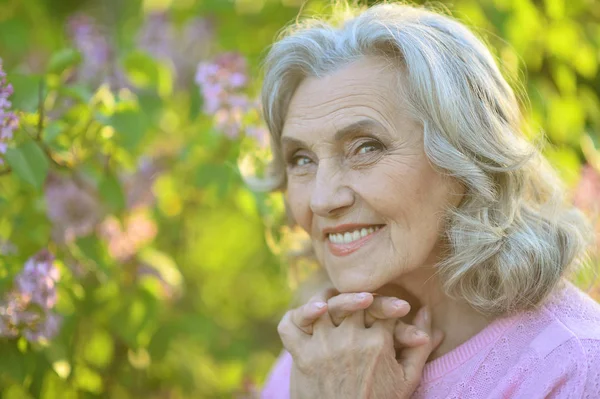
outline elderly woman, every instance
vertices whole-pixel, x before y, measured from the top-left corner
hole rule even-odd
[[[346,6],[339,24],[322,21],[298,22],[271,50],[267,58],[262,104],[272,137],[274,165],[270,188],[284,190],[294,221],[310,235],[314,253],[331,287],[319,290],[308,303],[286,313],[278,328],[285,350],[275,366],[263,391],[264,398],[600,398],[600,306],[564,278],[582,256],[588,234],[580,214],[563,200],[559,182],[540,152],[523,137],[517,99],[486,48],[469,30],[449,17],[404,5],[386,4],[354,12]]]

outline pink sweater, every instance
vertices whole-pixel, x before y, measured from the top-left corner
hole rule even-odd
[[[572,284],[567,281],[563,288],[556,290],[540,308],[511,316],[497,319],[480,332],[450,352],[426,364],[421,382],[412,398],[454,398],[458,399],[477,398],[579,398],[600,399],[600,305]],[[273,368],[262,393],[262,399],[288,399],[290,374],[292,362],[291,356],[284,351]]]

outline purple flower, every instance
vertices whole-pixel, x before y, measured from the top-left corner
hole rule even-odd
[[[59,279],[59,270],[53,265],[54,257],[48,250],[42,250],[27,260],[23,269],[16,277],[14,289],[8,292],[0,304],[0,336],[15,338],[22,334],[28,340],[32,342],[54,337],[58,331],[60,324],[60,317],[51,312],[56,303],[57,298],[56,283]]]
[[[60,243],[65,243],[72,242],[75,238],[87,235],[91,233],[99,222],[101,218],[100,211],[100,204],[95,194],[90,187],[85,186],[83,182],[77,182],[71,179],[65,178],[55,174],[50,174],[45,185],[45,194],[47,206],[47,214],[49,219],[53,224],[53,235],[55,240]]]
[[[246,59],[238,53],[226,53],[220,55],[211,62],[201,63],[198,66],[195,79],[200,88],[204,103],[204,112],[214,117],[216,127],[228,137],[234,139],[238,137],[243,129],[243,123],[244,115],[252,108],[252,104],[247,95],[240,91],[248,84]]]
[[[211,62],[207,63],[203,62],[198,65],[195,81],[200,86],[201,92],[205,101],[205,107],[204,111],[209,114],[213,114],[220,108],[229,107],[233,105],[232,100],[237,107],[242,101],[243,96],[237,93],[238,89],[244,88],[247,82],[247,66],[245,58],[241,55],[237,53],[226,53],[220,55]]]
[[[59,271],[53,264],[54,257],[47,251],[42,251],[27,261],[23,270],[16,278],[16,286],[22,297],[31,302],[39,305],[44,308],[49,309],[53,308],[56,303],[57,295],[55,287],[55,283],[59,280]]]
[[[148,15],[138,34],[137,39],[138,47],[154,57],[161,60],[167,60],[172,58],[174,47],[173,47],[176,42],[176,32],[171,22],[169,21],[168,16],[165,12],[157,12]]]
[[[52,312],[47,312],[42,319],[37,321],[36,324],[32,323],[23,329],[23,335],[29,342],[38,342],[43,340],[48,341],[54,338],[58,333],[63,319],[58,315]]]
[[[13,93],[13,89],[12,85],[7,83],[6,79],[6,75],[2,67],[2,61],[0,58],[0,166],[4,163],[2,156],[6,151],[8,146],[7,143],[13,138],[13,131],[18,127],[18,119],[15,114],[16,113],[10,111],[12,104],[8,99]]]
[[[212,22],[203,18],[196,18],[189,20],[182,28],[177,28],[170,19],[168,14],[163,12],[149,14],[137,35],[138,47],[145,51],[158,60],[169,62],[174,69],[178,87],[187,87],[193,76],[197,64],[207,56],[214,35]]]
[[[82,62],[77,71],[76,80],[96,85],[107,83],[114,89],[128,86],[124,73],[115,63],[115,52],[110,43],[109,36],[101,28],[97,21],[85,14],[77,13],[68,18],[67,25],[67,30],[72,42],[82,55]]]
[[[10,291],[0,305],[0,336],[11,338],[16,338],[19,334],[19,329],[22,323],[26,318],[24,312],[28,304],[29,303],[15,291]]]

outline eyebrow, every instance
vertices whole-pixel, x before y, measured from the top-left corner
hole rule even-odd
[[[370,119],[363,119],[352,123],[336,131],[334,135],[334,141],[341,141],[350,136],[357,133],[375,129],[385,131],[382,125],[378,122],[374,120]],[[281,143],[288,142],[292,144],[304,146],[306,144],[302,141],[288,136],[283,136],[281,139]]]

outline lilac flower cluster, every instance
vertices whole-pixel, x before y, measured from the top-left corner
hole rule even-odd
[[[207,57],[214,35],[213,24],[207,18],[195,18],[187,21],[183,27],[177,28],[170,19],[166,12],[149,13],[138,33],[137,40],[138,47],[157,59],[171,63],[174,69],[177,80],[177,86],[182,87],[187,86],[193,77],[195,69],[199,62]]]
[[[42,250],[27,261],[22,271],[15,279],[14,289],[7,293],[4,299],[0,304],[0,337],[15,338],[21,335],[31,342],[49,341],[58,333],[61,322],[61,317],[52,311],[57,301],[56,283],[59,279],[59,270],[53,265],[54,257],[48,250]]]
[[[16,113],[10,111],[12,104],[8,99],[13,93],[13,89],[12,85],[7,83],[6,79],[6,75],[2,67],[2,61],[0,58],[0,164],[1,166],[4,162],[1,156],[6,153],[8,141],[12,139],[14,130],[18,125],[18,119],[15,114]]]
[[[245,122],[248,115],[260,116],[260,108],[257,101],[252,101],[243,91],[248,85],[247,64],[245,58],[237,53],[224,53],[215,58],[212,62],[199,63],[196,75],[196,83],[199,85],[204,102],[204,113],[214,116],[215,126],[231,139],[235,139],[244,131],[248,134],[253,136],[261,143],[266,136],[266,130],[259,123],[251,124]],[[258,121],[260,117],[253,118]]]
[[[100,201],[90,185],[86,185],[84,181],[78,181],[52,173],[47,178],[44,189],[47,206],[47,215],[49,219],[53,224],[53,239],[59,243],[68,243],[78,238],[92,233],[101,219],[100,209],[101,211]]]
[[[82,62],[77,71],[76,79],[79,81],[96,85],[104,83],[108,83],[111,88],[119,88],[127,86],[127,82],[123,71],[114,63],[115,57],[114,50],[111,45],[109,37],[101,28],[97,21],[85,14],[78,13],[71,16],[67,22],[67,29],[69,37],[82,56]]]

